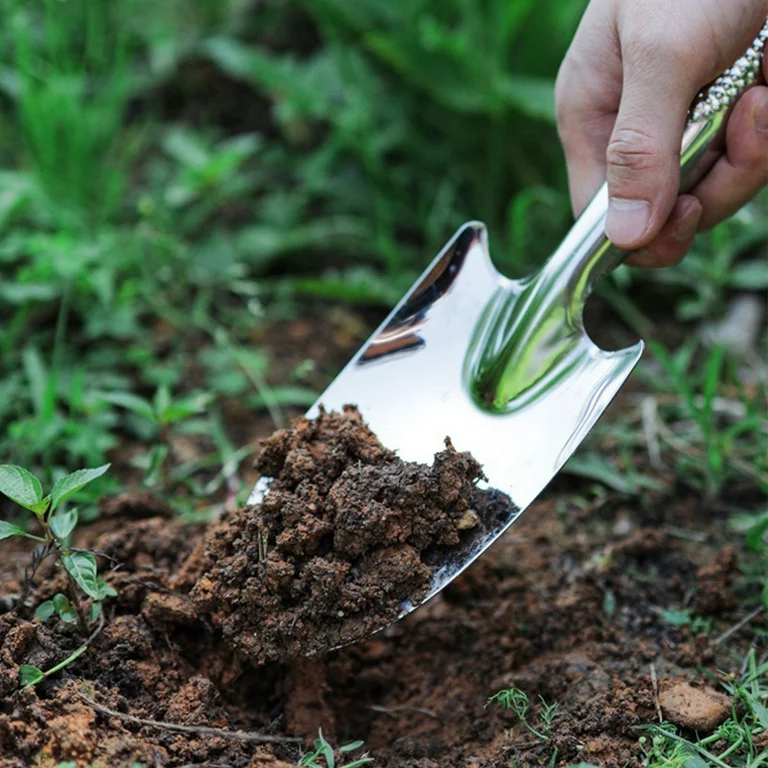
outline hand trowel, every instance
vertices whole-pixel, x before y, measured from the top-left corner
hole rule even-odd
[[[485,225],[473,221],[462,226],[383,322],[306,414],[315,418],[321,408],[340,411],[345,404],[355,404],[379,440],[405,460],[430,464],[448,434],[456,450],[469,451],[482,465],[489,486],[508,496],[507,512],[459,557],[451,556],[435,570],[427,599],[443,588],[497,539],[544,489],[585,438],[633,370],[643,351],[642,341],[628,348],[608,352],[595,345],[585,332],[582,319],[583,305],[598,280],[619,265],[627,255],[605,238],[608,189],[603,185],[554,254],[537,273],[515,281],[500,274],[491,262]],[[722,149],[722,133],[730,105],[757,79],[768,30],[768,22],[745,55],[698,96],[690,110],[681,148],[681,191],[688,190],[709,170]],[[268,489],[269,479],[261,478],[249,501],[257,504]],[[418,606],[408,602],[402,606],[401,617]]]

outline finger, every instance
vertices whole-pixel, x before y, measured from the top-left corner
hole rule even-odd
[[[593,114],[589,122],[585,121],[579,125],[564,125],[560,130],[560,137],[565,153],[570,197],[574,215],[578,217],[593,197],[605,180],[605,148],[610,137],[615,117],[615,111],[608,114],[600,113]]]
[[[622,63],[613,13],[605,0],[593,0],[588,6],[558,73],[555,89],[557,129],[565,154],[572,207],[576,216],[580,214],[605,180],[605,149],[612,130],[621,95]]]
[[[671,215],[659,234],[644,248],[631,254],[627,259],[627,263],[633,267],[654,268],[671,266],[680,262],[692,245],[702,213],[702,204],[694,195],[682,195],[678,199],[673,208]]]
[[[753,197],[768,181],[768,87],[759,86],[750,89],[737,102],[729,119],[726,129],[726,154],[720,158],[706,176],[692,191],[702,203],[704,209],[700,225],[701,230],[710,228],[734,213]]]
[[[655,52],[647,43],[626,51],[624,88],[615,126],[606,152],[609,207],[606,223],[606,234],[615,245],[628,250],[636,250],[648,244],[661,230],[675,205],[679,184],[679,161],[681,141],[688,107],[696,91],[695,83],[687,82],[679,61],[666,55],[664,49]]]

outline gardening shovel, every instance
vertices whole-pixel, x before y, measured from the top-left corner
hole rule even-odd
[[[475,221],[462,226],[396,307],[306,414],[316,418],[321,404],[327,410],[341,410],[344,404],[354,403],[379,440],[405,460],[430,464],[448,434],[457,450],[468,451],[482,464],[489,486],[507,494],[507,512],[457,557],[454,553],[434,573],[428,600],[463,570],[498,538],[544,489],[590,431],[636,365],[644,348],[642,341],[626,349],[608,352],[596,346],[584,331],[582,309],[597,280],[609,273],[628,256],[605,237],[608,188],[604,184],[550,259],[537,273],[520,280],[510,280],[497,271],[490,259],[485,226]],[[681,191],[689,189],[712,167],[722,145],[722,129],[730,105],[758,76],[762,52],[768,33],[768,21],[745,55],[697,97],[691,109],[681,148]],[[269,478],[261,478],[249,501],[257,504],[268,489]],[[404,603],[401,617],[418,606]]]

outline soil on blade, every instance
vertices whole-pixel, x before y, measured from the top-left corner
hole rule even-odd
[[[434,569],[450,551],[481,531],[484,525],[476,509],[488,510],[474,484],[482,475],[480,465],[467,453],[456,452],[447,440],[446,449],[436,455],[432,467],[403,461],[381,444],[354,408],[348,405],[342,413],[322,413],[315,420],[300,418],[292,429],[278,431],[266,441],[257,465],[263,476],[273,478],[262,501],[228,516],[210,535],[203,557],[204,571],[191,592],[200,610],[209,615],[226,640],[240,653],[260,662],[310,655],[363,638],[397,619],[403,601],[419,602],[428,594]]]

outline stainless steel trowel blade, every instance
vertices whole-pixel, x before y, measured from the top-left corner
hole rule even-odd
[[[480,539],[452,557],[435,572],[429,598],[464,569],[513,523],[549,483],[597,421],[638,361],[643,344],[610,353],[595,346],[584,333],[574,346],[574,355],[563,376],[548,384],[543,394],[504,414],[487,410],[472,396],[467,363],[489,305],[500,292],[512,303],[526,283],[508,280],[495,269],[489,256],[485,226],[469,222],[458,231],[397,306],[308,411],[307,417],[317,417],[321,405],[327,410],[340,410],[344,404],[355,404],[383,445],[396,451],[403,460],[430,464],[448,436],[457,450],[470,452],[481,463],[489,485],[509,496],[508,514]],[[258,501],[269,483],[259,481],[250,502]],[[402,616],[417,607],[409,603],[403,606]]]

